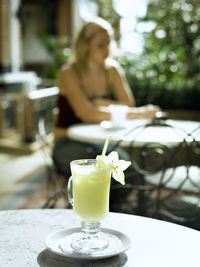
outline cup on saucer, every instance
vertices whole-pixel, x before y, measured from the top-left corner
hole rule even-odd
[[[128,106],[124,105],[109,105],[109,109],[111,113],[111,119],[112,127],[122,127],[126,124],[127,118]]]

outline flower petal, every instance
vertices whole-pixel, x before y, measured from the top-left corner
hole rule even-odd
[[[113,169],[112,175],[115,180],[119,182],[123,185],[125,184],[125,176],[123,171],[118,171],[115,169]]]
[[[119,160],[119,161],[118,165],[120,169],[124,171],[125,170],[131,165],[131,161]]]
[[[115,164],[116,163],[119,161],[119,157],[117,152],[116,151],[112,151],[108,156],[108,158],[111,162]]]
[[[98,162],[98,164],[103,165],[108,164],[111,166],[112,170],[112,176],[115,180],[119,182],[123,185],[125,184],[125,176],[123,171],[127,169],[131,164],[131,162],[130,161],[120,160],[119,159],[118,153],[116,151],[112,151],[108,156],[104,155],[98,155],[96,158]]]

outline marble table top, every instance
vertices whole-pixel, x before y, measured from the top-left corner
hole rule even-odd
[[[0,211],[0,267],[25,267],[29,266],[56,267],[76,266],[80,267],[97,266],[109,267],[114,266],[147,267],[187,267],[185,266],[199,267],[200,259],[199,247],[200,245],[200,232],[195,230],[169,223],[153,219],[132,215],[116,213],[109,213],[102,223],[102,227],[112,229],[123,232],[128,235],[132,243],[132,247],[125,252],[111,258],[96,260],[86,260],[74,259],[56,255],[46,249],[44,241],[50,233],[58,230],[67,229],[80,226],[80,220],[76,218],[71,210],[60,209],[48,210],[22,210]]]
[[[146,128],[144,127],[149,121],[142,119],[138,119],[136,120],[127,120],[125,127],[117,129],[118,128],[106,128],[102,127],[102,123],[100,124],[92,124],[81,123],[75,124],[69,127],[67,131],[67,136],[72,139],[77,141],[95,144],[103,144],[108,136],[125,136],[123,140],[120,145],[125,147],[130,146],[130,144],[134,139],[134,146],[140,147],[147,143],[151,143],[156,142],[166,144],[171,146],[175,146],[183,141],[183,137],[186,137],[188,133],[190,133],[199,127],[200,127],[200,122],[195,121],[167,120],[164,122],[173,128],[168,127],[163,127],[163,125],[156,125]],[[198,137],[199,131],[193,134],[194,137]],[[189,137],[187,142],[190,142]],[[198,138],[199,141],[199,135]]]

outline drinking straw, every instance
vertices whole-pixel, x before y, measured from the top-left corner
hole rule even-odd
[[[102,156],[105,156],[109,143],[110,139],[121,140],[124,138],[121,136],[108,136],[105,141],[102,152]]]

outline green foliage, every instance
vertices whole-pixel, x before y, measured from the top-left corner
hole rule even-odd
[[[138,57],[128,54],[123,55],[119,60],[125,69],[129,83],[136,97],[136,100],[138,105],[150,102],[159,105],[164,108],[173,108],[200,109],[200,20],[200,9],[199,0],[154,0],[149,3],[146,16],[137,22],[154,22],[155,26],[152,31],[144,34],[145,42],[143,53]]]
[[[56,38],[44,33],[38,33],[39,39],[40,39],[44,46],[52,57],[52,62],[48,64],[45,65],[43,73],[43,77],[56,80],[58,77],[58,73],[61,65],[68,61],[69,58],[71,54],[71,49],[66,47],[69,45],[69,40],[66,38]]]
[[[109,22],[112,26],[118,21],[120,17],[116,12],[113,7],[112,0],[106,0],[108,1],[103,0],[99,0],[98,3],[99,12],[99,16],[100,16]]]
[[[118,58],[126,73],[128,81],[134,93],[136,99],[137,105],[142,105],[147,103],[151,103],[159,105],[165,109],[171,108],[184,109],[200,109],[200,13],[200,7],[199,0],[151,0],[148,5],[148,8],[146,16],[138,20],[138,23],[143,22],[152,22],[156,25],[150,32],[144,33],[144,37],[145,41],[143,53],[138,56],[128,53],[126,53]],[[60,40],[44,34],[40,34],[40,38],[52,57],[52,64],[48,64],[45,68],[44,76],[48,78],[57,79],[58,71],[61,65],[68,60],[71,53],[71,49],[65,47],[69,47],[69,40],[65,39]],[[113,25],[119,18],[112,6],[112,0],[98,0],[100,15],[107,20]]]

